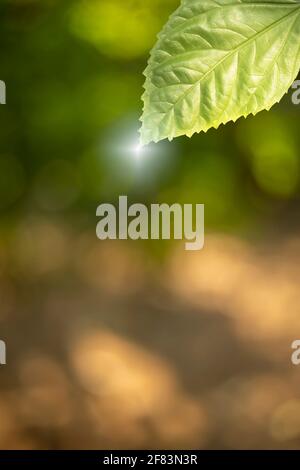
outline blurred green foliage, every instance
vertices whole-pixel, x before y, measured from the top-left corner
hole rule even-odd
[[[146,64],[148,54],[158,32],[168,16],[179,3],[175,0],[25,0],[1,1],[0,10],[2,25],[0,33],[1,49],[1,79],[7,83],[7,105],[0,107],[0,208],[3,214],[16,215],[17,219],[33,212],[72,217],[83,214],[78,220],[94,229],[96,205],[104,201],[113,200],[125,192],[132,200],[147,201],[197,202],[206,204],[206,228],[222,230],[246,231],[260,220],[270,217],[299,198],[299,173],[300,169],[298,107],[292,104],[290,95],[270,112],[196,136],[191,140],[184,138],[152,146],[137,160],[134,150],[137,140],[144,78],[142,74]]]

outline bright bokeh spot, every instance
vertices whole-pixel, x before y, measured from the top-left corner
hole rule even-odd
[[[135,58],[142,56],[151,48],[162,23],[161,13],[158,16],[158,0],[141,0],[125,2],[122,0],[96,0],[86,1],[82,0],[75,4],[71,10],[71,29],[75,34],[91,43],[99,49],[105,55],[128,59]],[[167,4],[174,4],[174,1],[168,1]]]
[[[273,196],[284,198],[292,197],[297,191],[299,186],[300,170],[300,162],[296,139],[292,128],[283,115],[272,113],[264,113],[241,123],[239,139],[241,145],[250,157],[250,164],[253,175],[259,187],[267,193]]]

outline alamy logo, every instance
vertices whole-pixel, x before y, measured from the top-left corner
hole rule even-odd
[[[127,196],[120,196],[118,208],[111,204],[101,204],[97,209],[96,215],[101,217],[96,229],[97,237],[101,240],[109,239],[114,240],[118,239],[125,240],[129,238],[133,240],[141,239],[146,240],[150,239],[155,240],[161,239],[166,240],[173,238],[176,240],[186,240],[185,247],[186,250],[201,250],[204,245],[204,204],[174,204],[170,206],[167,204],[151,204],[150,210],[143,204],[134,204],[128,207],[128,203]]]
[[[296,90],[296,91],[293,92],[292,96],[292,100],[293,104],[298,105],[300,104],[300,80],[297,80],[293,83],[292,88]]]
[[[4,341],[0,340],[0,365],[5,365],[6,363],[6,343]]]
[[[294,351],[291,356],[291,362],[295,365],[299,365],[300,363],[300,340],[294,340],[292,344],[291,343],[291,347]]]
[[[6,87],[5,82],[0,80],[0,104],[6,104]]]

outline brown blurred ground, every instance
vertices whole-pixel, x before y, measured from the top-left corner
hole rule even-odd
[[[291,342],[300,335],[300,309],[300,237],[288,237],[268,246],[261,243],[255,248],[248,242],[221,235],[208,235],[205,250],[198,253],[187,253],[180,244],[163,265],[157,265],[127,242],[100,242],[85,233],[76,236],[63,225],[31,220],[29,225],[20,226],[13,240],[1,248],[1,333],[7,344],[7,365],[0,368],[0,448],[107,448],[298,448],[300,432],[300,369],[290,363]]]

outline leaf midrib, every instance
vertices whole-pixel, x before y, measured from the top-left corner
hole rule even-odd
[[[233,3],[226,5],[219,5],[210,9],[197,14],[191,18],[185,20],[183,24],[181,24],[172,30],[170,34],[167,32],[162,32],[161,39],[163,39],[167,35],[168,39],[177,33],[183,31],[186,27],[194,25],[201,16],[209,14],[213,11],[221,9],[223,10],[228,8],[239,7],[266,7],[270,6],[271,8],[278,7],[289,7],[293,8],[298,2],[290,3],[281,2],[283,3],[263,2],[245,2],[241,3]]]
[[[235,54],[252,41],[268,32],[271,29],[287,19],[289,17],[296,13],[299,14],[300,10],[300,3],[295,11],[289,13],[283,17],[277,20],[270,25],[268,27],[252,36],[242,43],[228,54],[220,60],[207,72],[198,80],[175,101],[172,107],[166,114],[167,114],[172,110],[174,110],[175,105],[182,99],[189,94],[192,89],[200,83],[220,65],[226,60]]]
[[[227,55],[225,55],[225,59],[226,58],[230,55],[230,53],[233,53],[245,44],[258,37],[273,28],[277,23],[279,24],[291,15],[298,11],[300,8],[300,3],[295,3],[297,4],[293,4],[294,11],[290,12],[286,15],[278,20],[277,20],[266,28],[259,32],[254,34],[254,35],[247,39],[234,49]],[[175,63],[182,57],[186,54],[190,54],[197,53],[197,50],[193,51],[188,51],[179,55],[175,56],[173,56],[165,61],[151,68],[151,72],[153,75],[153,72],[159,70],[157,69],[162,68],[167,65]],[[231,7],[234,5],[230,5]]]

